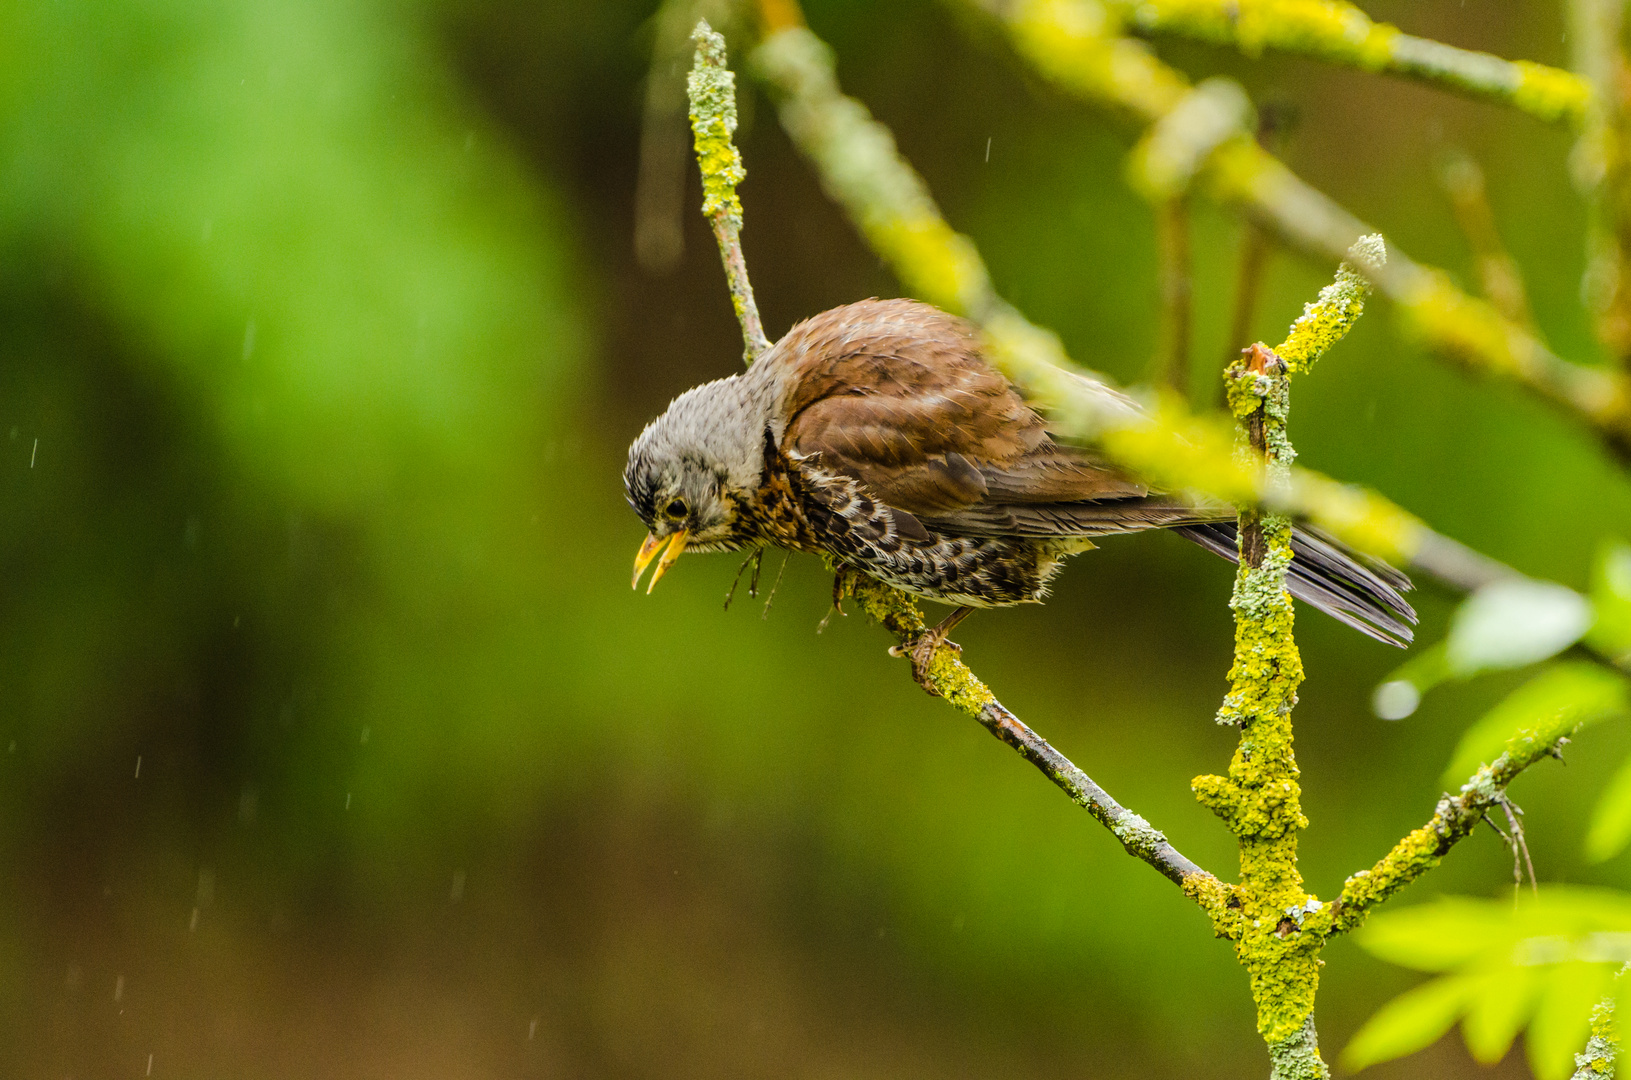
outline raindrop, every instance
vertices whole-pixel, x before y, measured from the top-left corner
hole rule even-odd
[[[147,1060],[146,1075],[151,1077],[154,1056],[151,1052]]]
[[[352,793],[348,791],[346,794],[345,803],[345,810],[349,811],[352,799]]]
[[[242,358],[245,362],[250,359],[254,351],[256,340],[256,325],[253,319],[247,322],[242,345]]]
[[[1382,684],[1376,688],[1373,696],[1372,707],[1377,716],[1385,720],[1402,720],[1413,714],[1421,702],[1421,693],[1417,686],[1409,681],[1401,680],[1393,680]]]
[[[984,159],[985,163],[989,163],[992,141],[992,137],[988,137],[985,149],[985,154]]]
[[[134,779],[139,779],[142,765],[142,756],[138,755],[136,759],[134,774]]]
[[[36,437],[33,442],[33,447],[31,452],[30,469],[35,467],[39,439]]]
[[[199,922],[200,914],[199,908],[195,907],[192,910],[188,928],[190,933],[196,931]]]
[[[454,872],[451,885],[450,896],[451,901],[456,903],[462,899],[466,879],[466,875],[464,869],[459,869]]]
[[[125,982],[124,976],[121,974],[116,976],[113,993],[113,998],[114,1002],[119,1002],[122,998]]]
[[[536,1017],[531,1020],[529,1025],[528,1036],[529,1041],[533,1040],[535,1036],[539,1021],[540,1020]]]
[[[370,727],[365,726],[361,729],[360,738],[360,744],[366,744],[369,742],[371,731]]]

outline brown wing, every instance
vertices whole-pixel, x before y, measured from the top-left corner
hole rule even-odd
[[[777,362],[791,365],[792,379],[783,449],[809,457],[822,468],[854,476],[883,503],[951,531],[1032,535],[1088,535],[1198,520],[1196,511],[1147,498],[1147,489],[1085,451],[1054,443],[1043,420],[981,356],[978,337],[968,323],[916,302],[871,300],[831,310],[795,327],[778,347]]]

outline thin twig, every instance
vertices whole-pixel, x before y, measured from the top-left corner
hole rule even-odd
[[[735,312],[742,327],[745,346],[744,361],[749,364],[771,345],[764,333],[748,275],[741,243],[742,207],[735,188],[745,176],[740,154],[731,139],[737,125],[734,89],[735,77],[726,65],[725,39],[701,20],[690,38],[697,44],[694,64],[687,83],[691,122],[704,190],[703,214],[708,218],[718,243]]]
[[[1553,754],[1560,742],[1573,733],[1574,725],[1564,729],[1545,725],[1516,734],[1495,761],[1480,768],[1456,795],[1443,794],[1430,820],[1397,843],[1392,850],[1371,868],[1349,876],[1337,900],[1332,903],[1332,933],[1348,932],[1360,926],[1373,908],[1438,864],[1453,846],[1469,835],[1491,810],[1503,803],[1507,786],[1529,766]]]
[[[1440,183],[1451,203],[1455,218],[1472,252],[1483,293],[1503,316],[1513,323],[1538,336],[1523,280],[1517,264],[1502,242],[1488,199],[1482,170],[1470,156],[1460,150],[1449,150],[1438,171]]]
[[[949,702],[1020,753],[1118,839],[1126,850],[1178,885],[1213,917],[1215,927],[1226,917],[1226,903],[1233,889],[1177,851],[1161,832],[1115,800],[1088,775],[1005,708],[962,661],[954,645],[942,644],[927,667],[925,689]],[[862,574],[845,574],[840,587],[844,594],[853,596],[870,617],[883,624],[904,647],[918,640],[927,627],[913,599]]]
[[[1156,381],[1183,398],[1189,398],[1190,374],[1190,347],[1192,319],[1192,268],[1189,215],[1186,199],[1181,194],[1156,206],[1156,224],[1163,334],[1155,360]]]

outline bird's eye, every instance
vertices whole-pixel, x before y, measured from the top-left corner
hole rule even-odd
[[[665,510],[666,515],[672,518],[679,519],[684,518],[688,510],[687,503],[682,499],[674,499],[668,505]]]

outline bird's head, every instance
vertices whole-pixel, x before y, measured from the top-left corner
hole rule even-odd
[[[632,443],[624,476],[627,501],[650,531],[635,561],[634,587],[650,562],[662,553],[648,585],[648,593],[683,551],[733,551],[752,541],[752,532],[741,512],[763,468],[762,430],[744,408],[733,377],[698,387],[680,396]]]

